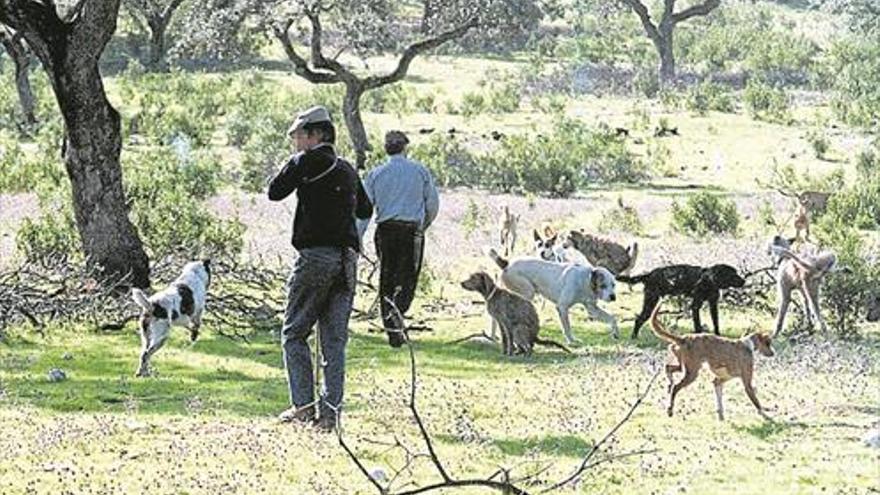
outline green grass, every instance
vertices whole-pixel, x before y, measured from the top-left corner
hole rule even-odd
[[[279,344],[267,334],[246,345],[217,336],[209,329],[191,346],[181,331],[154,357],[155,377],[133,379],[139,345],[131,326],[123,334],[99,335],[76,329],[49,328],[45,339],[19,328],[0,350],[0,478],[5,481],[3,493],[112,492],[191,493],[371,493],[370,489],[331,436],[273,422],[274,415],[288,405]],[[764,421],[755,412],[738,383],[732,381],[725,390],[726,422],[716,420],[711,380],[705,375],[680,395],[674,418],[665,416],[666,382],[661,376],[632,421],[621,430],[609,454],[642,449],[656,452],[607,464],[588,475],[571,493],[669,493],[684,487],[688,492],[737,493],[865,493],[877,484],[876,454],[858,442],[880,412],[876,391],[880,386],[880,346],[870,339],[861,344],[779,346],[777,359],[759,359],[757,377],[758,397],[775,408],[772,421]],[[486,475],[501,466],[514,467],[518,475],[549,467],[539,480],[560,480],[624,413],[665,357],[660,344],[646,331],[637,343],[611,340],[606,329],[574,312],[575,333],[581,340],[573,355],[539,347],[533,357],[503,357],[495,346],[478,342],[450,345],[446,342],[479,330],[485,323],[478,307],[456,318],[432,322],[435,331],[414,335],[419,372],[418,406],[441,456],[454,476]],[[395,436],[415,451],[424,450],[406,406],[409,389],[409,355],[387,347],[384,336],[367,332],[365,323],[356,323],[348,348],[345,435],[370,468],[402,465],[402,454],[371,441],[392,442]],[[543,336],[561,340],[561,332],[548,306],[542,312]],[[437,478],[428,462],[418,461],[412,474],[421,484]],[[53,366],[66,370],[68,380],[51,384],[45,375]],[[746,319],[730,319],[729,333],[736,333],[748,325]],[[639,296],[622,294],[627,306]]]

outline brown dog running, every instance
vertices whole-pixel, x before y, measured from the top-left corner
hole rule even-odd
[[[770,336],[764,333],[751,333],[739,339],[733,339],[707,334],[675,335],[666,330],[659,320],[659,303],[651,315],[651,323],[654,334],[660,339],[670,343],[668,350],[677,362],[671,362],[666,365],[666,373],[669,381],[670,395],[667,415],[673,416],[674,400],[679,391],[690,384],[696,379],[703,364],[707,362],[715,377],[714,383],[718,416],[720,420],[724,419],[722,396],[723,383],[733,378],[740,378],[748,396],[761,415],[768,418],[758,400],[752,382],[754,367],[754,354],[756,350],[765,356],[772,357],[774,353]],[[673,386],[673,373],[684,370],[685,375],[681,381]]]

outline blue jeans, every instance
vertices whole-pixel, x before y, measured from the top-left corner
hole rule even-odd
[[[324,384],[320,406],[321,415],[325,415],[338,410],[342,403],[345,371],[345,349],[348,338],[348,325],[352,307],[356,282],[357,252],[351,248],[318,247],[301,249],[288,282],[288,301],[281,333],[284,362],[287,373],[291,405],[300,408],[314,402],[314,372],[310,348],[307,341],[314,325],[318,324],[324,371]]]

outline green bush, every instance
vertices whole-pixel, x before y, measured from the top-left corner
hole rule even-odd
[[[715,111],[729,113],[733,113],[735,109],[733,100],[729,92],[722,85],[708,81],[705,81],[697,85],[690,87],[685,98],[685,105],[687,109],[693,111],[704,117],[710,111]]]
[[[704,74],[725,71],[742,71],[752,77],[784,83],[802,84],[808,82],[815,72],[818,47],[806,37],[793,32],[790,26],[780,22],[770,10],[763,8],[740,9],[722,6],[709,16],[706,22],[685,24],[676,30],[676,57],[682,65]]]
[[[792,122],[791,116],[789,110],[789,100],[784,90],[756,80],[750,80],[747,85],[744,91],[743,97],[745,105],[751,115],[756,119],[771,122],[780,123],[788,125]]]
[[[831,103],[832,109],[837,117],[848,124],[864,127],[876,127],[880,121],[880,42],[865,40],[846,40],[835,43],[829,51],[827,77],[835,93]]]
[[[880,264],[869,262],[878,254],[869,252],[861,235],[845,218],[839,217],[833,212],[822,216],[815,229],[819,243],[835,252],[839,265],[849,269],[847,273],[837,272],[825,277],[822,287],[822,304],[825,310],[826,323],[840,336],[846,338],[856,336],[863,314],[861,310],[868,295],[876,289],[876,282],[880,277]]]
[[[50,126],[38,127],[37,135],[36,150],[25,150],[22,146],[21,140],[4,131],[0,131],[0,193],[12,193],[39,190],[49,188],[56,188],[67,180],[62,161],[58,154],[57,145],[50,150],[45,149],[48,141],[54,141],[55,131]]]
[[[17,249],[27,261],[39,263],[47,262],[58,257],[65,259],[81,259],[80,250],[81,245],[72,210],[67,197],[60,197],[56,199],[57,204],[42,204],[41,213],[36,219],[26,218],[16,233],[16,245]]]
[[[575,120],[562,120],[548,137],[533,133],[507,136],[482,154],[473,153],[464,143],[454,136],[434,135],[427,142],[414,145],[410,151],[411,156],[425,163],[432,171],[440,184],[448,187],[467,186],[507,192],[548,194],[554,196],[567,196],[594,182],[634,182],[647,176],[647,167],[627,150],[624,142],[609,132],[593,129]]]
[[[598,227],[600,232],[607,233],[617,231],[627,232],[636,235],[640,235],[644,233],[644,226],[635,208],[624,206],[620,204],[616,207],[604,211],[599,222]]]
[[[809,130],[806,137],[813,151],[815,158],[824,159],[827,152],[830,146],[828,139],[822,129],[816,128]]]
[[[166,74],[146,74],[133,67],[118,78],[120,92],[128,108],[126,132],[143,136],[154,144],[169,144],[178,139],[185,138],[200,147],[209,143],[218,124],[218,117],[225,110],[223,96],[229,81],[200,74],[192,74],[177,72]]]
[[[690,235],[700,237],[710,234],[737,234],[740,218],[735,203],[732,201],[707,192],[701,192],[689,197],[683,207],[674,201],[672,205],[673,221],[673,227],[676,231]]]

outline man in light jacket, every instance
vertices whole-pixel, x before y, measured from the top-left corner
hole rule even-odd
[[[439,195],[432,176],[425,166],[406,157],[406,150],[409,140],[402,131],[389,131],[385,137],[385,150],[389,157],[388,161],[369,172],[364,181],[364,187],[375,209],[377,227],[374,240],[380,264],[380,282],[379,286],[380,304],[383,326],[388,334],[389,344],[393,347],[400,347],[404,342],[404,322],[400,316],[407,312],[413,300],[422,263],[424,248],[424,233],[437,216],[439,205]],[[369,220],[358,223],[361,234],[365,231]]]

